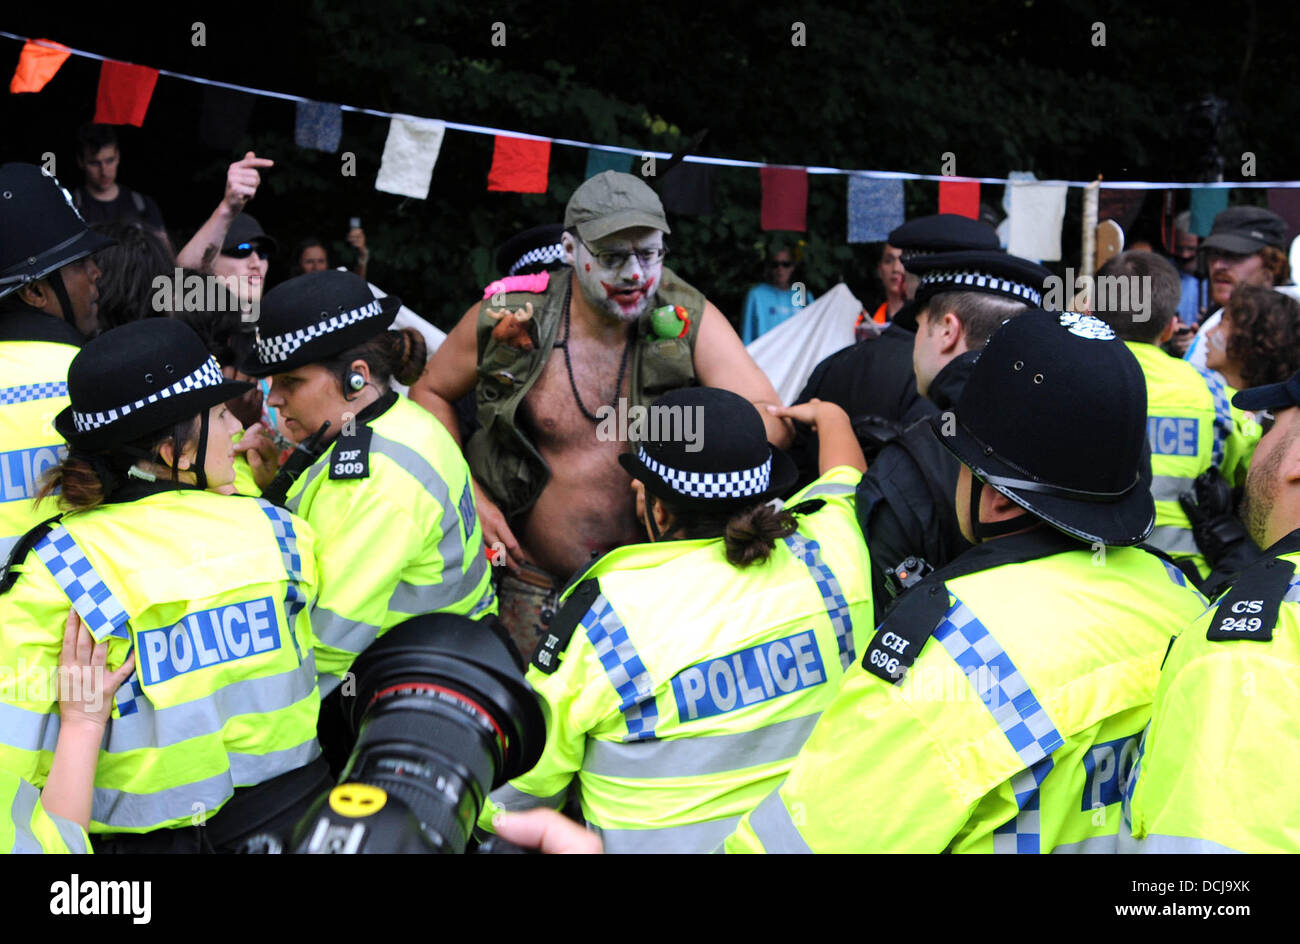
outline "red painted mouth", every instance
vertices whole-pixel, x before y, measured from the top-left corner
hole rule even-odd
[[[648,286],[620,287],[615,287],[603,282],[602,286],[606,292],[608,298],[616,302],[621,307],[625,309],[633,308],[643,300],[647,293]]]

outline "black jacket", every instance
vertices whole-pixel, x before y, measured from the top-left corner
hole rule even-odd
[[[917,392],[912,363],[913,333],[890,324],[878,337],[861,341],[827,357],[815,367],[804,388],[794,402],[803,403],[815,398],[838,404],[855,421],[865,417],[879,418],[890,423],[907,422],[926,409],[926,401]],[[802,488],[818,477],[818,437],[806,426],[796,423],[796,436],[789,451],[801,474],[795,489]],[[870,452],[871,443],[864,440],[864,451]]]
[[[928,394],[934,399],[922,399],[909,411],[910,426],[881,447],[858,486],[856,498],[858,520],[869,549],[873,574],[873,597],[878,625],[893,599],[883,575],[908,557],[917,556],[938,570],[971,546],[960,534],[953,498],[960,466],[955,457],[938,441],[930,420],[953,408],[979,354],[969,351],[953,360],[934,378]]]

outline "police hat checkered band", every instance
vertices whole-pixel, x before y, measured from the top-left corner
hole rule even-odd
[[[560,260],[563,255],[563,246],[557,243],[553,245],[535,248],[525,253],[511,265],[507,275],[514,275],[521,269],[529,265],[536,264],[550,265]]]
[[[997,291],[1023,299],[1029,304],[1036,307],[1041,304],[1042,296],[1040,292],[1028,285],[973,271],[932,271],[921,278],[921,286],[937,284],[952,285],[954,291],[961,291],[965,287],[988,291]]]
[[[286,360],[308,341],[325,336],[364,319],[376,316],[381,312],[381,302],[377,299],[364,306],[334,316],[326,320],[289,333],[262,338],[259,330],[254,334],[259,361],[265,365],[277,364]]]
[[[144,407],[169,397],[222,384],[225,380],[215,357],[210,357],[204,365],[180,380],[144,398],[113,409],[90,413],[83,413],[73,410],[72,415],[77,432],[84,433],[111,424]]]
[[[662,479],[674,491],[686,497],[712,499],[738,498],[761,494],[768,490],[771,474],[771,456],[760,465],[750,469],[731,472],[717,473],[694,472],[674,469],[656,461],[641,448],[638,457],[648,468]]]

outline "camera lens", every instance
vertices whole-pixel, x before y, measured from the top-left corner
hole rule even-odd
[[[404,622],[367,649],[355,663],[356,694],[344,698],[343,710],[357,738],[338,787],[320,799],[294,835],[293,848],[308,852],[392,852],[397,851],[464,852],[488,791],[531,769],[540,756],[545,741],[545,722],[538,702],[503,643],[486,624],[448,614],[430,614]]]

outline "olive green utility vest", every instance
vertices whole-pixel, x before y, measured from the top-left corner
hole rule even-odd
[[[481,304],[477,327],[478,357],[476,396],[477,416],[481,426],[468,441],[465,451],[472,473],[509,520],[531,508],[550,477],[549,466],[521,428],[517,411],[551,356],[564,319],[563,302],[572,271],[565,269],[552,274],[543,292],[509,291],[494,293]],[[693,354],[706,297],[665,267],[654,299],[638,321],[630,363],[630,405],[647,406],[664,392],[696,384]],[[488,313],[489,308],[520,309],[531,302],[534,315],[524,323],[534,348],[527,351],[495,340],[491,333],[499,322]],[[651,312],[665,304],[684,307],[691,321],[684,337],[665,339],[656,337],[651,325]]]

